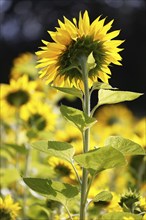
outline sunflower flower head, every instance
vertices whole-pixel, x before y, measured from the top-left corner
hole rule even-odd
[[[50,31],[48,32],[53,40],[53,42],[41,41],[46,45],[43,47],[41,47],[41,51],[36,52],[39,60],[38,63],[37,68],[41,68],[39,69],[40,77],[45,80],[47,84],[51,83],[57,86],[69,86],[82,87],[82,72],[80,64],[81,58],[84,56],[87,60],[88,73],[89,85],[92,86],[93,82],[100,80],[107,83],[110,77],[111,73],[109,67],[112,63],[117,65],[121,65],[120,61],[122,59],[119,53],[122,49],[117,47],[124,41],[112,39],[119,35],[120,30],[108,32],[112,26],[113,20],[105,25],[104,26],[105,18],[100,20],[101,16],[97,17],[91,24],[90,21],[89,16],[86,10],[83,15],[80,13],[78,22],[74,17],[72,22],[65,17],[64,18],[64,22],[58,20],[59,25],[54,32]]]
[[[21,208],[18,203],[14,203],[14,202],[10,195],[7,195],[4,199],[0,198],[0,219],[3,220],[15,220],[19,213],[19,211]]]
[[[33,53],[27,52],[25,53],[23,53],[19,55],[19,56],[15,58],[13,62],[13,66],[11,70],[11,78],[16,79],[17,79],[21,76],[24,75],[28,75],[30,79],[33,79],[37,77],[37,73],[38,73],[37,69],[35,68],[36,62],[36,57]]]

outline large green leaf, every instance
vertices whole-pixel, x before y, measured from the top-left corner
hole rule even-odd
[[[70,107],[69,107],[62,105],[60,109],[61,112],[64,117],[68,120],[74,123],[74,125],[78,127],[78,128],[82,133],[86,128],[90,127],[96,123],[96,119],[88,116],[88,115],[81,111],[77,109]]]
[[[112,213],[108,213],[102,216],[102,220],[124,220],[128,219],[129,216],[129,219],[138,220],[142,220],[142,216],[126,212],[110,212]]]
[[[67,94],[72,95],[81,99],[82,99],[83,96],[82,91],[74,87],[70,88],[62,87],[58,87],[52,86],[52,88],[54,88],[58,90]]]
[[[113,196],[112,196],[111,192],[107,191],[103,191],[99,193],[93,198],[92,202],[93,200],[93,202],[106,201],[110,201],[111,200]]]
[[[100,89],[98,95],[98,106],[100,106],[104,104],[112,104],[126,101],[130,101],[135,99],[141,96],[142,95],[144,94],[140,93],[125,91],[114,91],[110,90]]]
[[[44,195],[45,197],[46,195],[48,199],[60,202],[61,203],[64,205],[66,205],[69,201],[77,196],[79,192],[77,188],[78,187],[76,187],[72,185],[63,183],[57,181],[47,180],[49,179],[31,178],[23,178],[24,182],[33,190]]]
[[[36,149],[38,150],[46,153],[50,156],[54,156],[59,158],[64,159],[70,162],[72,162],[72,159],[75,151],[72,145],[68,143],[64,142],[52,141],[39,141],[32,143],[31,146]]]
[[[96,172],[100,172],[100,171],[108,169],[125,165],[127,163],[125,159],[125,158],[121,152],[112,147],[108,147],[108,146],[106,147],[102,147],[88,152],[83,154],[81,154],[74,156],[75,161],[81,165],[82,167],[87,168],[92,175],[96,174]]]
[[[111,146],[115,148],[121,152],[125,155],[145,155],[144,149],[138,144],[128,139],[124,138],[120,136],[111,136],[109,137],[108,137],[105,143],[105,145],[107,145]]]

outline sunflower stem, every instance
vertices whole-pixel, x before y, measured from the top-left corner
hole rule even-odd
[[[84,105],[83,109],[84,113],[86,113],[89,117],[90,115],[90,98],[88,82],[88,78],[87,61],[87,57],[83,56],[82,56],[80,60],[80,62],[82,70],[82,74],[84,86]],[[86,208],[87,198],[86,196],[88,184],[88,172],[86,168],[83,168],[82,180],[81,189],[81,195],[80,212],[80,220],[85,220],[86,218]],[[88,127],[83,133],[83,151],[84,153],[88,152],[89,148],[89,146],[90,130]]]
[[[73,168],[76,175],[77,181],[78,179],[79,184],[81,184],[81,181],[79,175],[75,166],[74,162],[71,163],[71,164]]]

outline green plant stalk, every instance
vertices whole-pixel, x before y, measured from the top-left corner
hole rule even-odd
[[[84,88],[84,104],[83,109],[84,113],[86,113],[89,117],[90,115],[90,98],[88,82],[88,78],[87,61],[87,57],[82,57],[80,61],[81,61],[82,74],[83,78]],[[81,189],[81,195],[80,212],[80,220],[85,220],[86,218],[86,204],[87,200],[86,196],[88,184],[88,172],[86,168],[83,168],[82,180]],[[89,146],[90,130],[88,127],[83,133],[83,151],[84,153],[88,152],[89,148]]]
[[[31,160],[31,149],[29,145],[29,144],[24,145],[26,146],[27,151],[26,160],[24,172],[24,177],[28,177],[29,176],[29,172]],[[26,185],[25,191],[23,197],[23,206],[22,213],[23,211],[23,216],[26,217],[26,212],[27,202],[28,192],[28,188]]]

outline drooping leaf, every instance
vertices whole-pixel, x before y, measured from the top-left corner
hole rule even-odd
[[[110,90],[100,89],[98,95],[98,106],[100,106],[104,104],[113,104],[126,101],[130,101],[135,99],[141,96],[142,95],[144,94],[140,93],[125,91],[116,91],[118,90],[114,91]]]
[[[108,213],[102,216],[102,220],[124,220],[128,219],[129,216],[129,220],[131,216],[131,219],[136,220],[142,220],[142,216],[126,212],[110,212],[112,213]]]
[[[127,162],[126,162],[125,158],[122,153],[114,148],[109,146],[106,147],[102,147],[88,152],[83,154],[81,154],[74,156],[75,161],[81,165],[79,166],[81,166],[88,169],[91,174],[93,175],[100,171],[112,168],[121,166],[126,165]]]
[[[144,149],[138,144],[128,139],[124,138],[120,136],[110,136],[110,138],[109,136],[105,142],[105,145],[107,145],[111,146],[115,148],[121,152],[125,155],[145,155]]]
[[[72,185],[63,183],[57,181],[47,180],[49,179],[31,178],[23,178],[24,182],[33,190],[44,195],[45,197],[46,195],[48,199],[60,202],[61,203],[64,205],[65,205],[72,199],[77,196],[79,192],[77,188],[78,187],[76,187]]]
[[[36,149],[38,150],[46,153],[50,156],[54,156],[68,161],[71,162],[75,151],[72,145],[68,143],[64,142],[54,141],[38,141],[33,143],[32,142],[31,146]]]
[[[58,87],[52,86],[52,88],[54,88],[62,92],[67,94],[72,95],[81,99],[82,99],[83,95],[81,91],[81,90],[78,89],[74,87],[70,88],[64,87]]]
[[[82,132],[89,127],[90,127],[96,123],[96,119],[88,116],[88,115],[81,111],[77,109],[70,107],[69,107],[62,105],[60,109],[61,112],[64,117],[68,120],[74,123],[75,126]]]
[[[111,84],[99,82],[95,82],[94,84],[93,82],[92,91],[95,90],[103,89],[107,90],[106,89],[110,90],[114,90],[119,88],[115,88],[110,85]]]
[[[106,201],[110,201],[113,197],[111,193],[112,192],[107,191],[103,191],[99,193],[93,198],[92,202],[93,200],[93,202]]]

